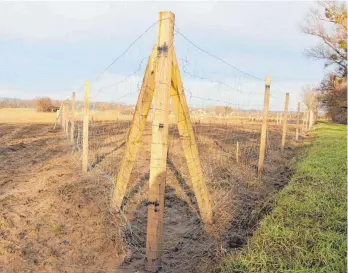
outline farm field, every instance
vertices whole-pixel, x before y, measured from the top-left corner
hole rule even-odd
[[[90,123],[89,174],[82,173],[79,135],[81,123],[77,122],[75,130],[75,142],[71,143],[59,126],[54,129],[54,115],[48,124],[44,113],[38,123],[1,123],[0,155],[2,164],[0,171],[1,188],[0,192],[1,220],[1,259],[5,261],[1,268],[10,272],[78,272],[107,272],[118,268],[118,272],[141,272],[145,254],[147,209],[146,204],[148,187],[151,135],[150,124],[145,128],[142,145],[133,169],[122,215],[111,211],[109,205],[113,183],[123,154],[129,121],[125,120],[115,121],[96,119]],[[258,140],[260,123],[224,124],[205,123],[201,121],[193,124],[205,179],[213,202],[214,224],[205,227],[199,218],[197,205],[188,173],[185,159],[176,127],[172,125],[170,129],[165,210],[163,266],[164,272],[211,272],[219,261],[228,253],[243,246],[271,205],[275,195],[288,181],[292,173],[292,160],[302,144],[296,142],[290,126],[285,153],[280,154],[281,125],[270,124],[269,137],[269,148],[266,156],[265,171],[262,179],[257,179]],[[236,141],[240,142],[240,161],[237,165],[235,157]]]

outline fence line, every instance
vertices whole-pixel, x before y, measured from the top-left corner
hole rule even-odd
[[[144,35],[158,23],[159,27],[158,41],[149,57],[141,59],[135,70],[123,78],[98,87],[88,81],[84,83],[84,95],[83,100],[80,92],[73,92],[71,100],[63,102],[59,110],[58,122],[73,145],[84,172],[99,170],[112,179],[115,185],[112,191],[110,201],[125,221],[123,235],[132,251],[140,253],[146,260],[146,269],[155,273],[162,266],[167,273],[176,270],[187,270],[191,265],[183,257],[189,254],[191,248],[197,248],[203,254],[216,246],[219,237],[226,231],[231,220],[231,211],[235,210],[233,200],[239,191],[237,187],[246,187],[247,181],[275,172],[271,167],[287,150],[287,145],[300,139],[311,127],[314,122],[314,112],[302,111],[299,102],[296,111],[289,111],[289,93],[286,93],[284,112],[280,112],[275,104],[270,104],[270,100],[275,98],[270,86],[270,76],[264,82],[257,77],[245,72],[206,50],[181,33],[174,24],[174,15],[169,12],[161,14],[161,18],[148,28],[96,77],[95,81],[102,80],[110,69],[124,57]],[[165,229],[166,225],[175,221],[179,222],[183,219],[191,226],[180,236],[187,236],[192,244],[181,245],[174,229]],[[177,41],[181,36],[192,48],[191,55],[180,58],[176,56],[183,45]],[[165,264],[161,263],[163,256],[171,256],[169,249],[180,246],[177,257]],[[212,58],[210,72],[198,69],[197,65],[206,57]],[[174,206],[166,209],[174,211],[181,216],[173,220],[164,214],[165,201]],[[208,233],[201,244],[192,243],[198,235]],[[263,96],[264,104],[255,104],[255,96],[260,100]],[[220,79],[216,71],[223,71],[227,76]],[[219,69],[221,64],[230,70]],[[195,61],[187,59],[196,57]],[[146,59],[147,67],[143,68]],[[181,78],[180,70],[185,77]]]

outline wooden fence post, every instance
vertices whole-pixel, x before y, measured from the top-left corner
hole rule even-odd
[[[310,131],[313,126],[315,121],[314,113],[314,110],[311,108],[309,111],[309,129]]]
[[[236,160],[237,164],[239,164],[239,160],[240,154],[239,149],[240,151],[239,146],[239,141],[237,141],[236,146]]]
[[[64,101],[63,100],[62,109],[61,115],[62,117],[61,121],[62,123],[62,128],[65,133],[65,128],[66,124],[65,119],[65,113],[66,109]]]
[[[64,110],[65,118],[65,135],[68,139],[69,137],[69,109],[68,105],[69,103],[67,99],[65,102],[65,112]]]
[[[71,110],[71,117],[70,134],[70,138],[71,142],[74,142],[75,125],[75,92],[72,93]]]
[[[88,167],[88,150],[89,120],[89,100],[90,84],[87,80],[84,85],[84,105],[83,124],[83,142],[82,161],[82,170],[87,173]]]
[[[261,131],[260,146],[259,156],[258,169],[258,177],[261,177],[262,175],[264,165],[264,161],[266,148],[267,133],[268,117],[269,102],[270,90],[270,86],[271,78],[267,75],[265,82],[264,104],[263,115],[263,119]]]
[[[151,154],[150,165],[149,192],[147,228],[146,251],[146,270],[153,272],[157,272],[161,266],[161,257],[163,250],[162,244],[163,240],[164,197],[165,193],[167,157],[168,146],[169,104],[171,85],[173,50],[174,13],[169,12],[160,12],[158,40],[157,47],[157,61],[155,81],[154,105],[155,107],[153,116]]]
[[[307,129],[307,110],[304,110],[302,120],[302,134],[304,135],[306,133]]]
[[[288,113],[289,95],[289,93],[286,93],[285,105],[283,119],[283,127],[282,136],[281,147],[281,151],[283,152],[285,147],[286,137],[287,123]]]
[[[298,102],[297,112],[297,116],[296,131],[296,141],[298,141],[299,135],[300,119],[300,102]]]

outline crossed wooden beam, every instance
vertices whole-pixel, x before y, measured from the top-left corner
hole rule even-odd
[[[147,262],[147,269],[154,272],[160,267],[160,258],[162,250],[164,203],[164,199],[166,179],[166,171],[168,144],[169,106],[171,100],[188,168],[201,217],[204,223],[212,223],[212,211],[209,193],[204,179],[193,129],[189,114],[189,110],[185,96],[181,77],[173,43],[174,13],[161,11],[158,42],[154,47],[148,61],[142,85],[128,135],[124,154],[118,174],[112,198],[112,205],[120,210],[127,188],[131,173],[142,138],[143,133],[151,105],[154,99],[150,169],[148,211],[147,238],[146,252]]]

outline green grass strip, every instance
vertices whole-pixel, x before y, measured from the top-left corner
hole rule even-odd
[[[343,273],[347,272],[346,256],[347,252],[346,230],[347,222],[347,126],[324,123],[318,123],[311,133],[315,138],[314,142],[310,145],[303,158],[298,161],[296,171],[290,182],[279,195],[272,213],[263,219],[258,229],[245,247],[237,253],[224,260],[221,272],[236,272],[240,273],[253,272],[292,272],[301,273],[308,272]]]

